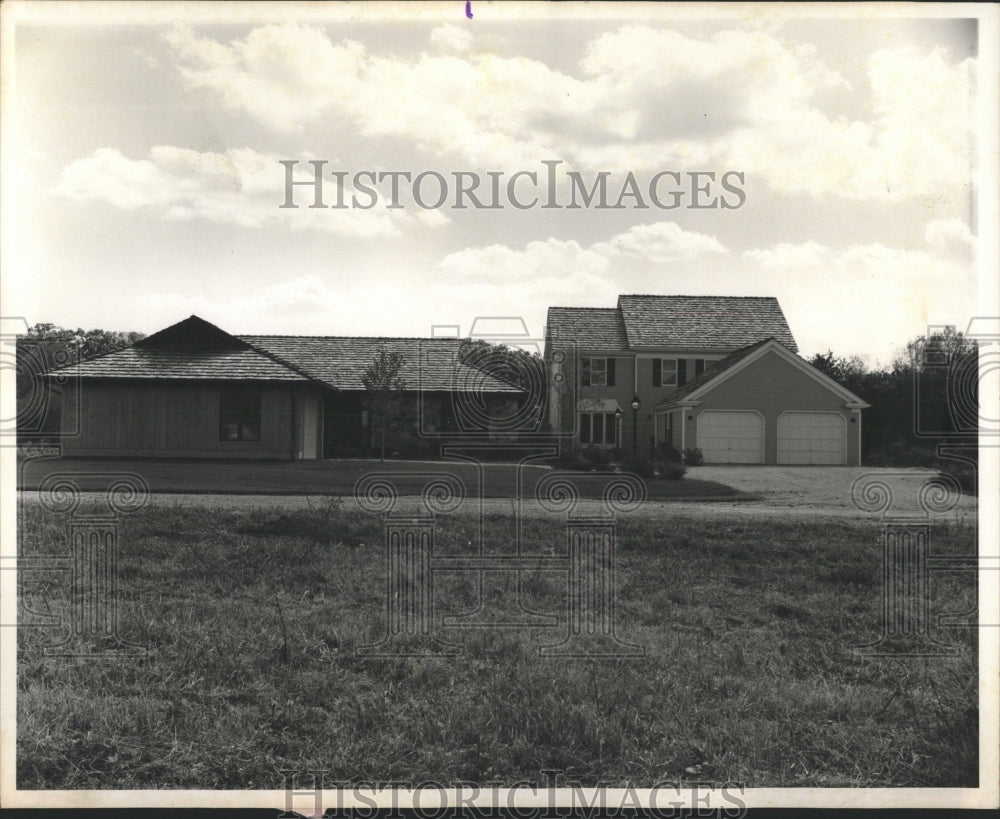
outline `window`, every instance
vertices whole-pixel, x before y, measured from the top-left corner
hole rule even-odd
[[[615,358],[604,358],[584,357],[581,361],[582,386],[615,386]]]
[[[678,387],[684,385],[689,379],[688,375],[689,369],[689,360],[684,358],[662,358],[653,360],[653,387],[663,386]],[[692,377],[699,375],[705,370],[705,359],[692,359],[694,364]]]
[[[580,440],[582,444],[596,444],[615,445],[617,441],[617,421],[615,413],[586,413],[581,413],[580,434]]]
[[[676,359],[663,358],[663,359],[653,359],[653,387],[668,386],[678,386],[684,382],[678,380],[678,364],[683,362]]]
[[[235,441],[252,442],[260,440],[261,420],[261,392],[259,388],[223,388],[220,392],[219,441]]]

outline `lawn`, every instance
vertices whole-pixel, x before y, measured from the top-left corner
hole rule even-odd
[[[323,770],[328,781],[539,781],[547,768],[581,783],[735,781],[749,786],[975,786],[978,770],[976,629],[947,631],[961,652],[951,659],[857,660],[850,646],[876,639],[879,617],[877,527],[859,522],[737,521],[727,525],[671,515],[625,519],[618,525],[618,626],[622,638],[645,647],[644,658],[555,660],[539,656],[536,646],[552,638],[527,629],[472,629],[447,635],[465,648],[463,657],[374,659],[357,656],[355,647],[378,640],[386,628],[382,522],[332,499],[305,510],[211,511],[158,504],[125,519],[121,529],[120,610],[122,638],[147,649],[140,659],[90,660],[45,657],[45,629],[20,631],[17,780],[20,788],[281,788],[280,769]],[[67,521],[36,504],[24,504],[20,540],[25,557],[64,550]],[[522,582],[529,608],[565,619],[566,576],[554,571],[526,571]],[[471,573],[450,571],[434,581],[440,616],[474,609],[479,587]],[[934,581],[935,611],[965,611],[974,605],[974,578],[953,572]],[[556,520],[524,521],[524,553],[544,555],[565,550],[565,533]],[[456,555],[475,552],[478,534],[469,517],[440,518],[437,544]],[[26,578],[25,597],[33,609],[67,610],[66,585],[51,577]],[[968,554],[975,546],[972,528],[934,525],[934,551]],[[510,542],[510,520],[493,515],[482,528],[488,550],[505,550]],[[491,607],[514,611],[514,586],[494,577]]]
[[[46,475],[56,472],[76,474],[80,491],[103,491],[107,483],[100,473],[130,472],[142,475],[153,492],[285,495],[350,495],[358,479],[373,472],[391,472],[400,494],[420,494],[427,472],[452,474],[462,479],[469,497],[479,496],[480,484],[477,465],[466,463],[357,460],[269,461],[46,458],[22,461],[18,488],[35,491]],[[759,498],[713,481],[686,479],[646,481],[648,497],[661,500],[696,500],[717,498],[723,500],[754,500]],[[483,467],[483,497],[514,497],[518,467],[514,465],[486,463]],[[600,498],[605,487],[614,477],[613,473],[592,474],[566,471],[561,473],[578,488],[581,498]],[[523,474],[526,495],[531,497],[537,481],[552,472],[546,467],[525,465]]]

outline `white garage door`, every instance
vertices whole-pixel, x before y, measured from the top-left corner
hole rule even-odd
[[[779,416],[777,433],[778,447],[777,458],[778,464],[808,464],[841,465],[846,464],[846,419],[838,413],[819,413],[789,412]]]
[[[702,450],[705,463],[728,463],[759,464],[763,463],[763,418],[755,412],[710,410],[703,412],[697,418],[697,447]]]

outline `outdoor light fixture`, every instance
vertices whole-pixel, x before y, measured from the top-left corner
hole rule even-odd
[[[634,396],[631,402],[631,407],[634,412],[638,412],[641,406],[641,402],[638,396]]]

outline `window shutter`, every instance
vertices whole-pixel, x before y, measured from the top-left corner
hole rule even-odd
[[[590,386],[590,358],[581,358],[581,386]]]
[[[662,360],[656,357],[653,361],[653,386],[658,387],[662,386]]]
[[[606,386],[615,386],[615,359],[610,357],[607,359],[606,372]]]
[[[685,384],[687,380],[686,371],[687,359],[677,359],[677,382],[678,386]]]
[[[695,377],[703,373],[705,368],[705,359],[695,359]]]

